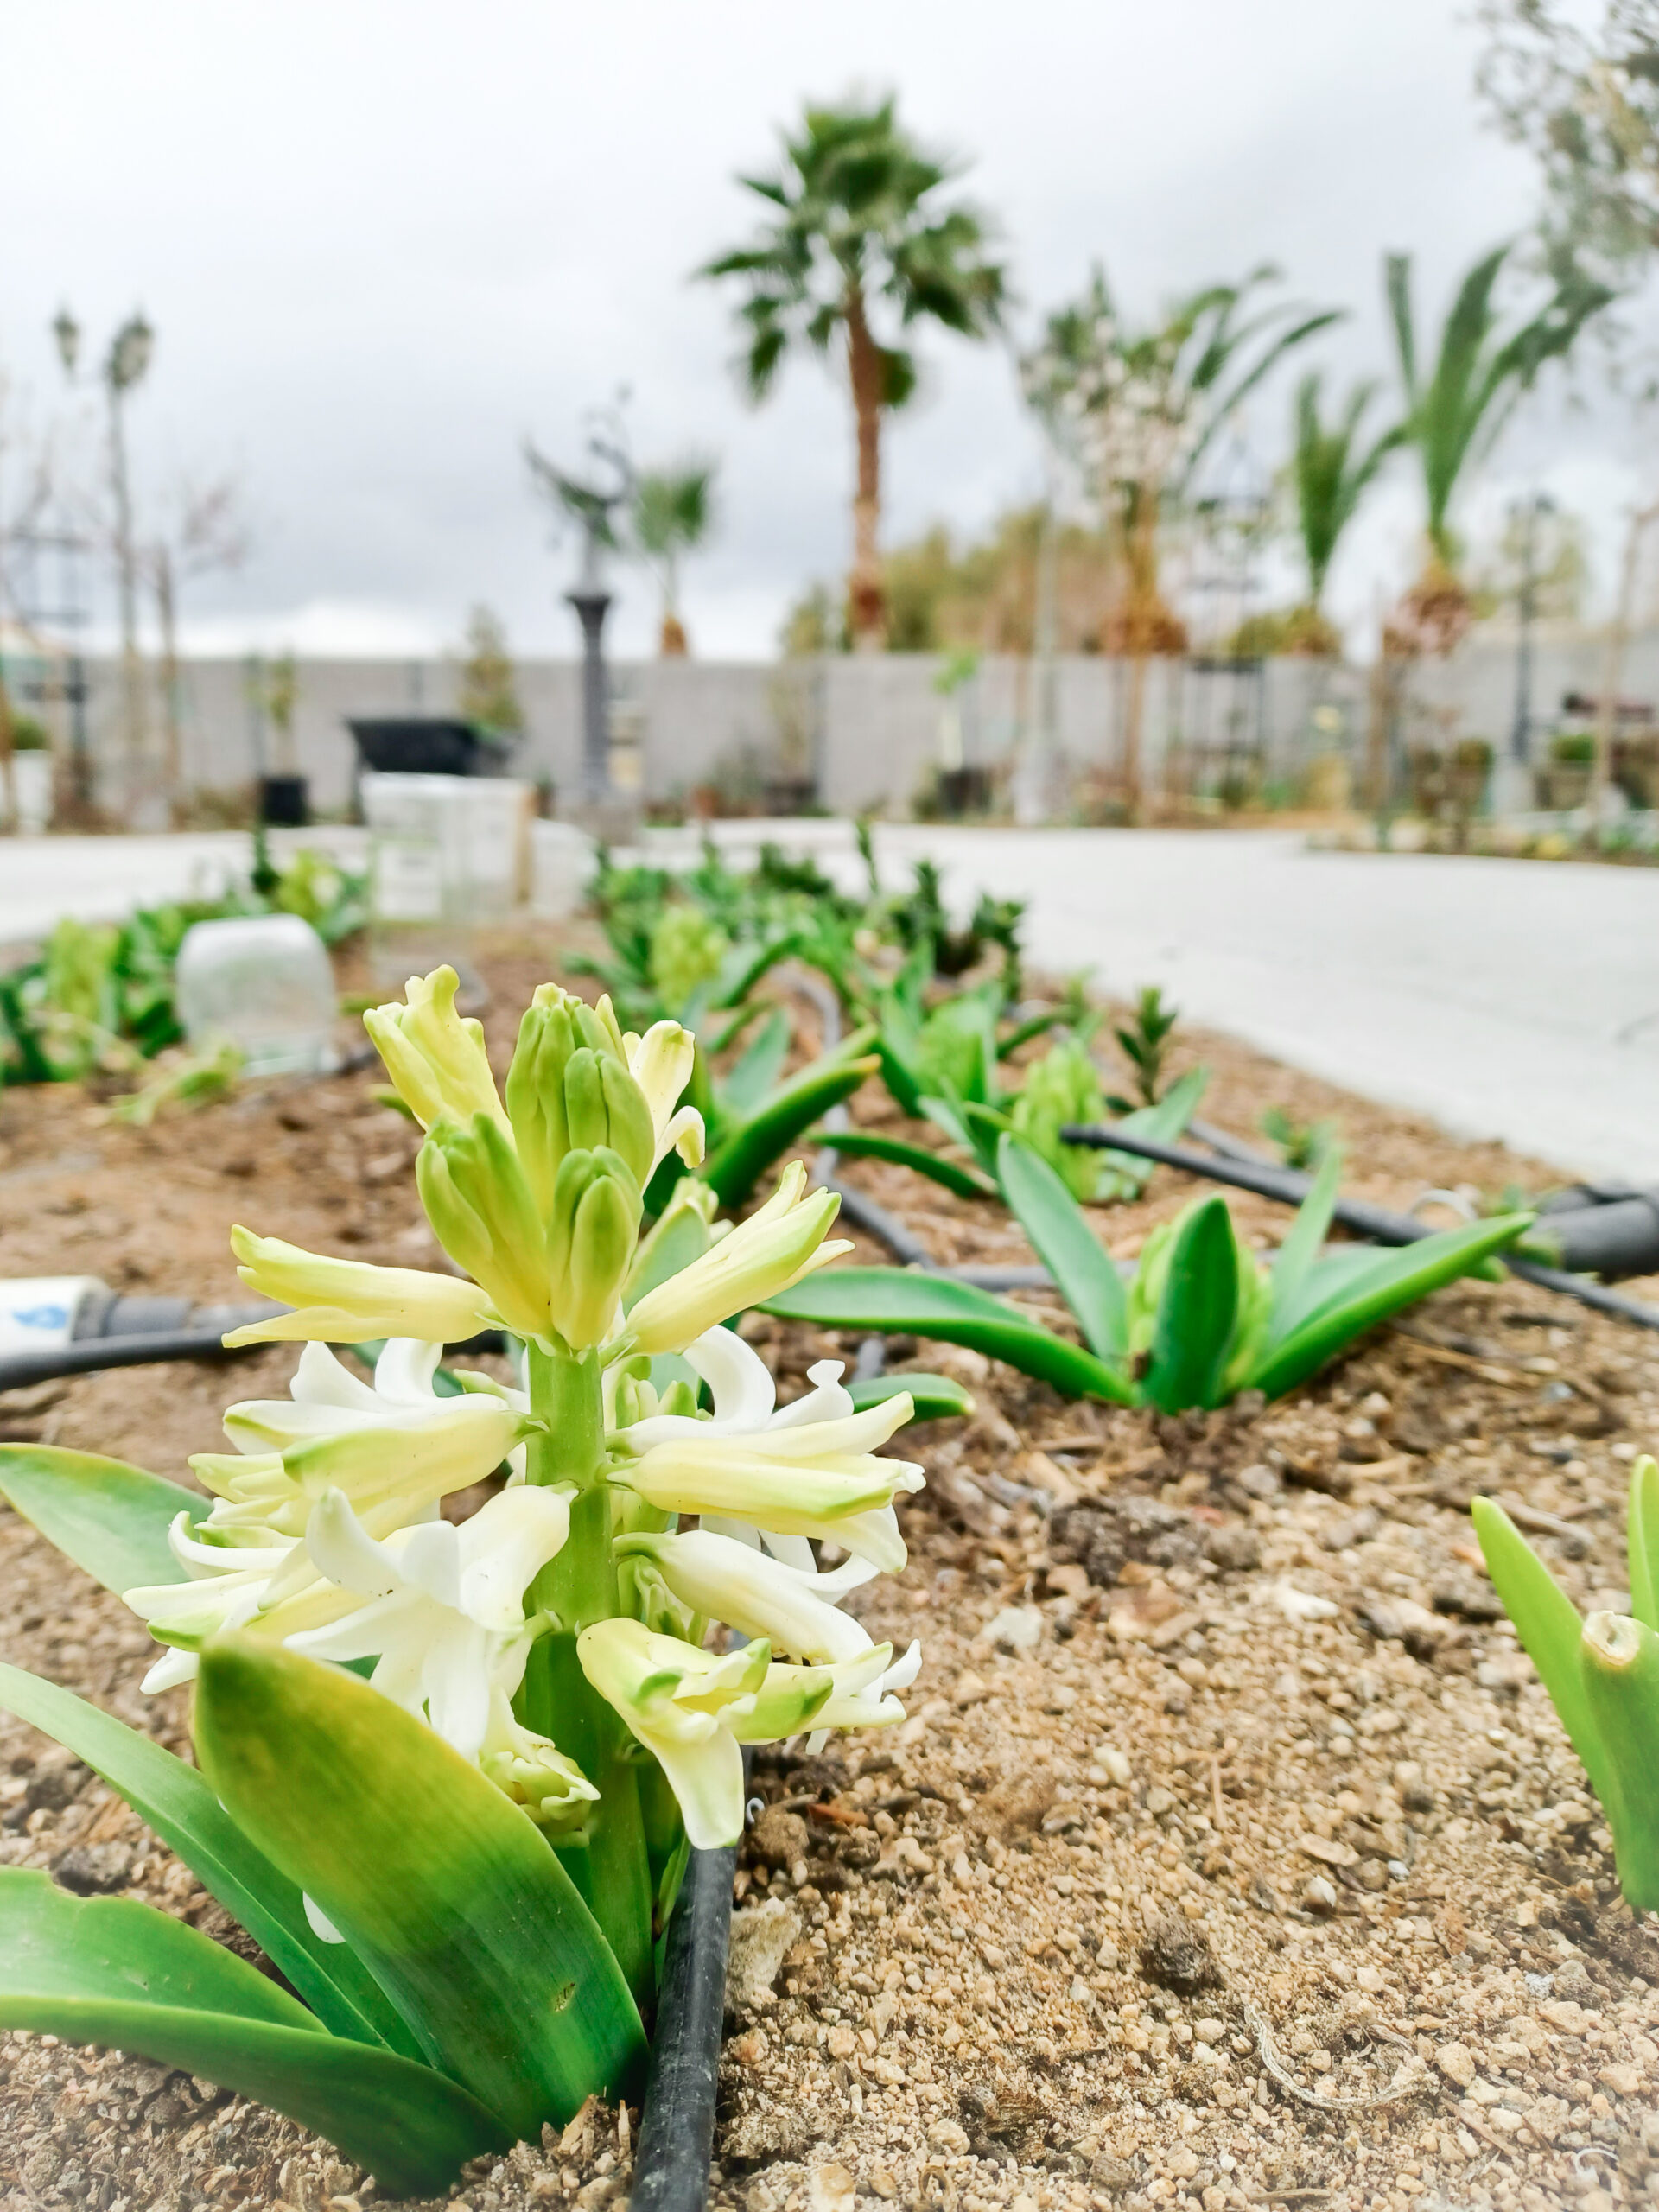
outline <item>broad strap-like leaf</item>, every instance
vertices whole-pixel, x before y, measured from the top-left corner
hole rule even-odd
[[[1618,1798],[1611,1802],[1599,1787],[1612,1836],[1620,1884],[1628,1904],[1641,1912],[1659,1909],[1659,1633],[1630,1617],[1603,1615],[1585,1625],[1580,1636],[1580,1679],[1591,1721],[1604,1751],[1605,1765]]]
[[[1338,1148],[1332,1144],[1321,1160],[1315,1177],[1272,1264],[1273,1309],[1268,1334],[1269,1345],[1278,1343],[1294,1325],[1304,1306],[1306,1288],[1328,1235],[1339,1185],[1342,1161]]]
[[[789,930],[756,948],[739,944],[728,957],[713,988],[711,1004],[719,1010],[738,1007],[748,999],[755,986],[770,969],[795,953],[804,941],[804,931]]]
[[[1121,1364],[1127,1344],[1127,1301],[1123,1285],[1114,1263],[1063,1180],[1026,1140],[1014,1132],[1004,1132],[998,1143],[997,1175],[1005,1198],[1077,1320],[1086,1343],[1100,1358]]]
[[[851,1096],[879,1064],[875,1056],[818,1061],[775,1092],[723,1141],[700,1171],[726,1207],[738,1206],[749,1196],[765,1171],[826,1112]]]
[[[195,1715],[197,1749],[208,1781],[253,1842],[311,1897],[374,1974],[433,2063],[507,2121],[515,2136],[535,2139],[547,2120],[563,2126],[588,2094],[635,2094],[645,2046],[639,2014],[614,1958],[563,1868],[529,1817],[429,1728],[355,1677],[248,1638],[225,1637],[202,1653]]]
[[[902,1370],[880,1376],[850,1381],[847,1387],[855,1409],[861,1412],[906,1392],[914,1400],[914,1419],[918,1421],[955,1417],[972,1417],[976,1403],[970,1392],[952,1379],[935,1373]]]
[[[772,1012],[728,1073],[716,1083],[723,1119],[738,1122],[755,1109],[773,1089],[788,1054],[793,1029],[787,1014],[781,1007]]]
[[[1488,1573],[1522,1643],[1544,1684],[1561,1724],[1604,1805],[1616,1779],[1584,1688],[1581,1652],[1582,1622],[1576,1609],[1502,1507],[1490,1498],[1478,1496],[1471,1503],[1471,1517]]]
[[[1304,1283],[1305,1309],[1291,1330],[1269,1349],[1241,1387],[1260,1388],[1269,1398],[1281,1395],[1320,1368],[1346,1344],[1377,1323],[1474,1269],[1515,1239],[1535,1218],[1531,1214],[1517,1213],[1461,1225],[1403,1247],[1378,1252],[1371,1266],[1361,1270],[1341,1254],[1338,1287],[1326,1294],[1326,1272],[1338,1255],[1316,1265]]]
[[[510,2130],[464,2089],[429,2068],[383,2050],[330,2036],[275,1980],[188,1926],[133,1900],[73,1897],[38,1871],[0,1867],[0,2025],[124,2050],[194,2074],[267,2105],[326,2136],[394,2196],[441,2194],[467,2160],[511,2144]]]
[[[0,1446],[0,1494],[68,1557],[117,1595],[135,1587],[184,1580],[187,1575],[167,1544],[168,1528],[181,1510],[194,1521],[207,1512],[211,1501],[180,1485],[118,1460],[49,1446],[22,1444]]]
[[[331,2033],[419,2056],[406,2027],[349,1946],[325,1943],[308,1924],[300,1890],[259,1852],[227,1814],[200,1773],[148,1738],[60,1686],[0,1662],[0,1705],[68,1749],[123,1798],[263,1948]]]
[[[956,1195],[969,1199],[996,1197],[997,1185],[977,1168],[950,1159],[938,1152],[872,1130],[850,1130],[819,1133],[822,1142],[832,1145],[846,1159],[871,1158],[906,1168],[936,1182]]]
[[[1628,1513],[1628,1553],[1632,1615],[1645,1625],[1659,1632],[1659,1468],[1652,1456],[1644,1454],[1637,1460],[1632,1471]]]
[[[986,1172],[995,1177],[998,1144],[1002,1135],[1014,1128],[1010,1116],[998,1108],[977,1102],[967,1102],[960,1109],[963,1122],[971,1144]]]
[[[1209,1082],[1208,1070],[1201,1066],[1187,1071],[1155,1104],[1134,1109],[1119,1124],[1126,1133],[1172,1145],[1182,1137]],[[1137,1155],[1106,1149],[1097,1154],[1103,1171],[1114,1173],[1133,1194],[1143,1191],[1156,1164]],[[1105,1198],[1123,1194],[1120,1192],[1104,1191]]]
[[[1227,1354],[1238,1321],[1242,1293],[1240,1250],[1225,1201],[1217,1193],[1193,1207],[1182,1221],[1175,1238],[1155,1319],[1148,1364],[1140,1383],[1141,1397],[1167,1414],[1214,1406],[1219,1400]]]
[[[822,1326],[908,1334],[963,1344],[1050,1382],[1065,1395],[1094,1397],[1117,1403],[1134,1402],[1134,1391],[1124,1376],[1090,1352],[1069,1344],[972,1286],[912,1270],[836,1266],[808,1277],[766,1303],[762,1310],[786,1318],[811,1320]]]

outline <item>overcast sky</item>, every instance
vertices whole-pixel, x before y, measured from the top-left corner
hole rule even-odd
[[[964,187],[1002,228],[1027,330],[1102,258],[1128,310],[1273,257],[1300,296],[1356,310],[1320,354],[1340,376],[1385,368],[1377,267],[1386,248],[1414,249],[1426,309],[1478,251],[1529,219],[1533,169],[1483,126],[1471,86],[1478,41],[1458,0],[613,0],[579,8],[564,0],[60,0],[9,11],[0,110],[0,359],[14,382],[13,419],[41,424],[66,404],[47,326],[67,301],[99,350],[118,318],[141,302],[159,333],[152,373],[131,406],[131,443],[149,512],[181,474],[240,473],[257,534],[245,569],[192,587],[188,630],[204,648],[414,652],[451,644],[475,599],[499,608],[520,652],[571,651],[575,623],[558,599],[571,565],[526,486],[520,441],[577,458],[584,411],[627,384],[633,448],[645,462],[701,446],[721,455],[721,533],[686,579],[693,647],[708,657],[768,655],[789,601],[846,563],[852,436],[844,393],[814,361],[791,366],[768,407],[747,409],[732,378],[730,302],[688,272],[753,226],[734,170],[764,165],[802,98],[891,85],[915,130],[970,162]],[[887,435],[887,540],[941,519],[968,531],[1037,489],[1040,461],[1001,350],[925,339],[926,389]],[[1577,416],[1546,404],[1517,427],[1488,473],[1484,506],[1546,482],[1608,532],[1637,485],[1636,441],[1605,404]],[[1363,617],[1411,571],[1417,510],[1406,476],[1373,507],[1337,579],[1337,610]],[[652,591],[638,575],[622,579],[620,645],[639,650],[653,634]],[[1264,465],[1281,458],[1286,392],[1254,409],[1248,435]]]

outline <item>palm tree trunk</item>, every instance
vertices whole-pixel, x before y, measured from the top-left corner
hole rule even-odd
[[[856,427],[857,485],[854,505],[854,552],[849,583],[849,621],[855,651],[880,651],[886,641],[885,599],[878,546],[880,500],[880,442],[882,386],[882,359],[868,325],[861,292],[855,283],[849,283],[845,303],[849,376]]]

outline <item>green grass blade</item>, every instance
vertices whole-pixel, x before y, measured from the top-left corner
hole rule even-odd
[[[1651,1456],[1643,1454],[1632,1469],[1628,1518],[1628,1550],[1632,1614],[1646,1626],[1659,1632],[1659,1468]]]
[[[1372,1266],[1356,1276],[1344,1268],[1342,1287],[1328,1298],[1322,1295],[1326,1262],[1314,1266],[1304,1288],[1311,1306],[1287,1336],[1271,1346],[1246,1382],[1272,1398],[1283,1394],[1319,1370],[1345,1344],[1377,1323],[1472,1270],[1510,1243],[1532,1222],[1531,1214],[1518,1213],[1462,1225],[1396,1249],[1378,1253]]]
[[[940,1154],[880,1133],[861,1130],[819,1133],[820,1141],[833,1145],[845,1159],[871,1158],[905,1167],[931,1179],[960,1197],[970,1199],[997,1197],[997,1185],[976,1168],[950,1159]]]
[[[712,1004],[720,1010],[738,1007],[749,997],[755,986],[771,969],[794,954],[804,941],[804,932],[791,930],[752,951],[740,945],[728,958],[716,982]]]
[[[413,2060],[327,2035],[279,1986],[238,1956],[165,1914],[130,1900],[73,1898],[41,1872],[6,1867],[0,1874],[0,2025],[119,2049],[200,2076],[268,2105],[326,2136],[396,2196],[441,2194],[467,2159],[509,2145],[509,2130],[462,2088]]]
[[[181,1510],[194,1521],[207,1511],[211,1501],[165,1479],[115,1459],[43,1446],[0,1445],[0,1494],[58,1548],[113,1592],[187,1579],[167,1543],[168,1528]]]
[[[1185,1217],[1178,1231],[1155,1319],[1148,1365],[1141,1382],[1141,1397],[1168,1414],[1217,1403],[1227,1352],[1237,1324],[1241,1296],[1240,1252],[1225,1201],[1217,1194],[1196,1205]]]
[[[1604,1804],[1612,1778],[1610,1762],[1583,1683],[1580,1617],[1568,1598],[1500,1506],[1487,1497],[1477,1497],[1471,1506],[1473,1523],[1491,1579],[1521,1640],[1548,1694],[1560,1722]]]
[[[1272,1267],[1273,1313],[1268,1338],[1270,1345],[1277,1343],[1294,1327],[1304,1306],[1306,1289],[1328,1235],[1339,1185],[1342,1165],[1340,1152],[1333,1144],[1320,1162],[1312,1185],[1277,1253]]]
[[[434,2063],[508,2122],[516,2136],[534,2139],[547,2120],[563,2126],[589,2094],[636,2094],[645,2048],[639,2014],[611,1950],[552,1851],[529,1818],[429,1728],[353,1675],[234,1637],[213,1643],[202,1655],[194,1721],[199,1755],[209,1783],[252,1840],[315,1900],[364,1960]]]
[[[956,1381],[938,1374],[903,1370],[879,1376],[850,1382],[847,1387],[856,1410],[861,1411],[906,1391],[912,1397],[915,1408],[914,1419],[918,1421],[954,1417],[971,1417],[976,1409],[974,1396]]]
[[[788,1054],[793,1030],[788,1014],[779,1007],[771,1014],[729,1072],[718,1082],[722,1115],[738,1122],[755,1109],[774,1087]]]
[[[62,1688],[0,1662],[0,1705],[72,1751],[121,1796],[194,1873],[203,1887],[254,1937],[331,2033],[418,2055],[406,2028],[349,1946],[326,1943],[314,1933],[303,1910],[301,1891],[246,1839],[200,1773],[160,1745]]]
[[[1077,1320],[1087,1344],[1103,1360],[1122,1362],[1127,1342],[1127,1299],[1118,1271],[1063,1180],[1028,1142],[1014,1133],[1004,1132],[997,1147],[997,1174],[1003,1195]]]
[[[873,1057],[814,1065],[773,1095],[722,1142],[700,1171],[726,1207],[743,1204],[767,1168],[828,1110],[854,1094],[879,1063]]]
[[[1066,1343],[981,1290],[943,1278],[896,1268],[836,1267],[812,1275],[767,1302],[762,1310],[787,1318],[811,1320],[823,1326],[907,1334],[964,1344],[1044,1380],[1068,1396],[1094,1396],[1114,1403],[1134,1403],[1133,1389],[1124,1376],[1090,1352]]]

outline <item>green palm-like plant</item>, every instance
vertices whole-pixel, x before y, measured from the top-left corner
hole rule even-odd
[[[1297,524],[1307,570],[1306,627],[1322,636],[1330,635],[1322,605],[1328,574],[1338,543],[1364,495],[1389,455],[1406,441],[1406,425],[1395,423],[1367,443],[1362,435],[1362,423],[1377,389],[1372,380],[1355,385],[1335,420],[1326,423],[1320,413],[1322,376],[1315,370],[1302,378],[1296,391],[1294,411],[1294,445],[1288,473],[1295,503]]]
[[[858,463],[849,611],[855,643],[879,645],[884,629],[883,589],[877,545],[880,501],[880,429],[884,414],[904,404],[915,391],[918,369],[904,337],[918,322],[930,320],[964,337],[982,338],[996,327],[1006,296],[1005,270],[987,251],[988,232],[982,215],[964,203],[944,204],[940,194],[956,172],[952,163],[923,150],[898,121],[893,98],[874,103],[806,107],[798,130],[785,136],[780,173],[740,181],[767,204],[768,219],[754,244],[719,255],[697,272],[705,277],[741,279],[748,294],[739,311],[745,334],[742,369],[753,398],[766,397],[791,346],[804,343],[823,355],[843,343],[856,424]]]
[[[662,595],[659,652],[664,658],[683,656],[689,648],[680,610],[680,562],[683,556],[705,541],[715,520],[713,490],[717,465],[708,460],[689,460],[674,467],[643,472],[634,486],[632,526],[635,543],[656,571]]]
[[[1616,296],[1611,289],[1570,267],[1543,308],[1505,334],[1493,296],[1512,248],[1508,243],[1491,251],[1465,275],[1442,327],[1432,365],[1421,359],[1412,292],[1410,255],[1391,254],[1385,260],[1385,289],[1406,411],[1406,434],[1421,459],[1427,506],[1427,529],[1433,560],[1447,571],[1455,568],[1456,547],[1449,518],[1454,497],[1469,462],[1490,449],[1520,398],[1548,361],[1567,355],[1585,324]]]

